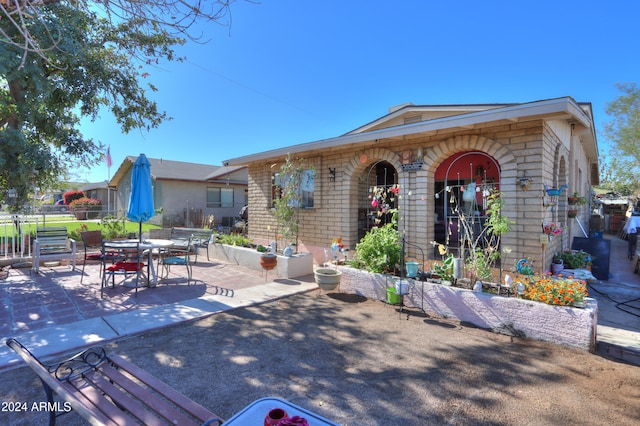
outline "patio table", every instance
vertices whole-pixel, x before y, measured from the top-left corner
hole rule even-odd
[[[274,397],[266,397],[254,401],[232,417],[223,423],[226,426],[241,425],[262,425],[269,411],[275,408],[280,408],[285,410],[289,417],[298,416],[305,418],[310,426],[326,425],[339,426],[338,424],[308,410],[283,399]]]
[[[162,239],[146,239],[139,243],[138,247],[141,252],[146,252],[148,257],[148,266],[147,282],[150,287],[155,287],[157,284],[157,273],[153,264],[152,253],[153,249],[164,249],[172,247],[175,241]],[[138,240],[119,240],[111,242],[111,244],[116,244],[121,243],[125,245],[138,242]],[[151,277],[153,281],[149,281]]]

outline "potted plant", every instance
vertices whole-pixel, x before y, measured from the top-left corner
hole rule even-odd
[[[552,272],[553,274],[557,274],[563,270],[564,270],[564,262],[561,253],[557,253],[553,256],[552,265]]]
[[[569,218],[573,218],[577,217],[578,211],[575,209],[571,209],[567,211],[567,217]]]
[[[550,241],[552,240],[554,236],[559,235],[563,232],[562,228],[558,225],[554,223],[550,223],[546,225],[543,225],[543,233],[547,235],[548,236],[548,240]]]
[[[578,192],[574,192],[571,196],[568,196],[568,204],[573,205],[585,205],[586,203],[586,198],[581,196],[580,196]]]
[[[84,197],[73,200],[69,205],[69,208],[75,213],[76,219],[80,220],[93,219],[98,217],[101,206],[101,201],[97,199]]]
[[[561,253],[558,256],[563,262],[565,268],[570,269],[585,269],[589,268],[594,258],[589,254],[581,250],[566,250]]]

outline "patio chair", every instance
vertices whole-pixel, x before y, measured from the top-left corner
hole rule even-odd
[[[191,237],[189,237],[186,246],[183,248],[171,248],[170,253],[165,256],[160,258],[160,261],[166,274],[165,278],[168,277],[170,270],[171,266],[180,265],[185,266],[187,270],[188,278],[187,284],[189,285],[192,278],[192,267],[190,259],[191,245]]]
[[[82,282],[87,261],[96,261],[100,262],[100,277],[102,274],[102,234],[100,230],[96,230],[94,231],[85,231],[80,233],[84,248],[84,260],[82,269],[81,282]]]
[[[135,293],[136,297],[140,276],[145,266],[142,254],[139,247],[139,242],[121,242],[116,241],[112,242],[103,242],[102,247],[102,269],[103,273],[101,283],[101,297],[103,297],[103,291],[110,277],[113,289],[115,286],[115,275],[122,275],[125,279],[130,275],[135,275]]]

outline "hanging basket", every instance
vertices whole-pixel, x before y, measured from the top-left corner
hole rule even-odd
[[[568,210],[567,215],[568,218],[575,218],[577,216],[578,212],[577,210]]]

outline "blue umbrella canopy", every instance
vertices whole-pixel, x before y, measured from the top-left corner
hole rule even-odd
[[[154,216],[154,206],[151,175],[150,168],[150,163],[144,154],[140,154],[133,166],[131,181],[131,191],[128,208],[126,214],[127,218],[132,221],[139,222],[141,227],[142,222],[145,222]]]

